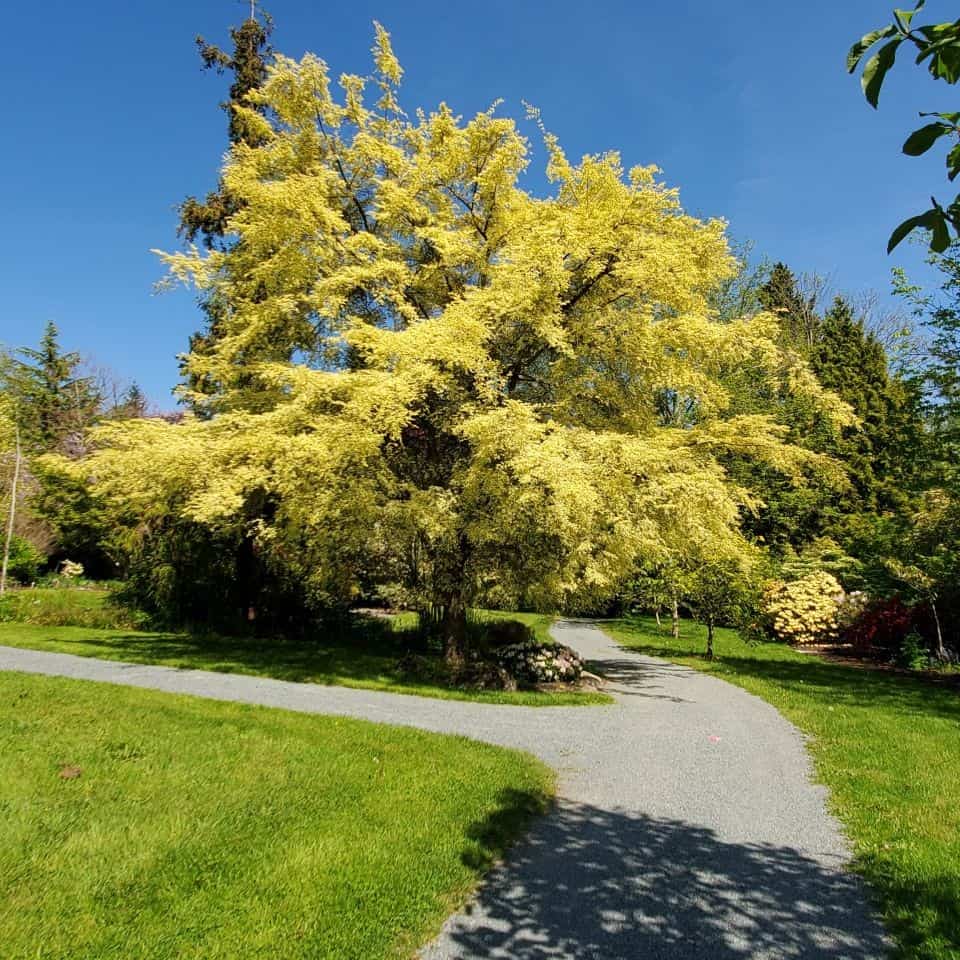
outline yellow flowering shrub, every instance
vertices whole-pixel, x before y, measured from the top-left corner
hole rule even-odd
[[[837,580],[829,573],[819,571],[790,582],[778,581],[773,583],[765,590],[762,603],[764,614],[776,639],[795,644],[806,644],[827,642],[836,638],[837,634],[840,603],[843,597],[843,589]]]

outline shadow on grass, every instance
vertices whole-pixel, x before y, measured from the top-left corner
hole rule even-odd
[[[332,682],[344,679],[359,681],[388,681],[394,679],[396,664],[412,640],[403,631],[391,631],[388,624],[364,623],[355,625],[336,625],[315,638],[296,638],[228,637],[213,635],[161,632],[151,633],[113,631],[102,636],[85,635],[73,641],[58,635],[54,641],[58,647],[67,651],[73,645],[85,655],[186,668],[248,673],[292,681]]]
[[[862,884],[835,864],[822,864],[789,847],[736,843],[723,840],[710,829],[682,822],[561,801],[491,874],[466,914],[450,921],[439,942],[423,951],[424,960],[452,955],[540,960],[547,958],[712,958],[718,960],[752,958],[879,958],[887,954],[883,937],[869,910]],[[529,799],[505,796],[503,806],[490,823],[477,827],[477,836],[500,835],[503,820],[529,809]]]
[[[740,640],[726,636],[718,646],[717,658],[710,664],[710,672],[722,678],[726,674],[752,678],[776,684],[786,691],[804,694],[834,706],[890,708],[903,713],[916,713],[960,721],[960,693],[952,687],[932,684],[924,679],[840,664],[779,645],[765,644],[749,647]],[[651,656],[669,659],[688,658],[706,663],[700,638],[686,637],[668,643],[642,626],[630,624],[619,639],[631,649]]]

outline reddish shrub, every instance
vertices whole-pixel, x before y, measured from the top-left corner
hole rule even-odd
[[[867,607],[852,625],[845,630],[844,638],[857,648],[863,650],[871,648],[898,649],[903,638],[915,625],[916,610],[904,604],[899,597],[891,597],[877,602]]]

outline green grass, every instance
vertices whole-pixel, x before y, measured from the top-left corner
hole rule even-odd
[[[6,960],[250,958],[340,960],[406,957],[431,935],[531,817],[545,809],[553,784],[551,771],[528,755],[458,738],[367,723],[56,678],[2,673],[0,683],[0,952]],[[80,768],[76,779],[60,778],[65,767]]]
[[[612,702],[608,695],[591,691],[478,691],[401,677],[396,668],[411,630],[416,628],[416,616],[407,613],[391,619],[356,619],[354,623],[332,626],[318,636],[293,640],[281,638],[233,637],[117,628],[116,621],[107,621],[107,625],[60,625],[71,608],[79,611],[76,619],[85,624],[85,609],[101,610],[105,620],[115,609],[104,592],[60,588],[51,590],[23,590],[12,596],[23,610],[35,609],[42,622],[0,622],[0,644],[122,661],[258,675],[280,679],[370,689],[448,699],[531,706],[597,705]],[[475,620],[518,619],[528,624],[541,639],[547,639],[552,616],[494,611],[476,611]],[[68,596],[52,598],[48,594],[62,594]]]
[[[69,625],[96,628],[116,628],[125,629],[139,626],[145,620],[142,615],[127,610],[111,602],[109,590],[93,587],[36,587],[30,588],[12,589],[0,599],[0,622],[18,622],[51,626]]]
[[[747,645],[731,630],[717,630],[715,662],[704,660],[705,628],[684,621],[681,640],[673,641],[667,624],[661,634],[652,618],[605,623],[604,628],[623,645],[707,671],[762,697],[813,738],[810,747],[820,779],[831,791],[832,807],[856,847],[855,867],[873,887],[889,930],[898,941],[898,957],[914,960],[960,959],[960,693],[955,689],[906,676],[831,663],[780,644]]]

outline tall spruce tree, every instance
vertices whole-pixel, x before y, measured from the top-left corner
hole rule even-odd
[[[262,24],[252,8],[250,17],[239,26],[229,29],[234,50],[230,54],[200,36],[196,39],[204,69],[214,69],[218,74],[229,73],[234,77],[229,90],[229,99],[220,105],[228,114],[228,137],[230,145],[244,144],[251,147],[262,146],[264,135],[250,120],[250,115],[263,115],[264,108],[249,101],[249,94],[263,84],[272,50],[268,43],[273,27],[271,18],[264,13]],[[203,201],[191,195],[180,204],[178,233],[191,243],[199,237],[207,248],[227,249],[231,242],[228,236],[228,220],[242,208],[242,201],[228,189],[221,178],[216,190],[209,193]],[[225,305],[216,296],[204,294],[199,301],[206,318],[205,327],[190,337],[189,349],[192,354],[210,353],[221,334]],[[181,372],[193,397],[214,393],[219,386],[208,377],[199,376],[182,363]],[[195,411],[203,413],[202,406],[193,400]]]
[[[10,365],[8,390],[16,399],[25,448],[32,452],[69,452],[83,431],[95,418],[101,400],[92,379],[79,374],[81,359],[76,352],[65,352],[61,349],[58,329],[53,321],[48,321],[38,348],[24,347],[18,349]]]
[[[771,270],[769,280],[760,288],[759,299],[762,307],[780,318],[783,331],[789,345],[807,355],[816,341],[819,320],[816,307],[816,296],[803,291],[793,271],[782,262],[777,262]]]
[[[837,519],[854,512],[887,514],[903,509],[910,496],[916,474],[922,463],[923,433],[918,408],[918,397],[908,384],[891,375],[886,352],[876,336],[866,329],[863,319],[855,316],[851,303],[838,296],[823,318],[810,361],[821,384],[837,393],[853,408],[860,423],[844,429],[841,435],[827,444],[827,450],[846,464],[855,498],[847,497],[833,506]]]
[[[204,69],[213,69],[219,74],[230,72],[233,77],[228,100],[220,105],[228,113],[228,138],[231,145],[243,143],[254,147],[262,144],[263,137],[236,108],[242,106],[262,114],[262,109],[248,101],[249,93],[261,86],[266,77],[268,60],[271,53],[268,41],[272,31],[272,20],[266,15],[263,23],[252,16],[239,26],[229,29],[234,52],[228,53],[198,35],[196,41]],[[191,195],[179,207],[180,222],[178,232],[191,242],[200,237],[206,246],[214,247],[222,243],[227,231],[227,221],[239,208],[239,201],[220,180],[217,189],[209,193],[203,201]]]

